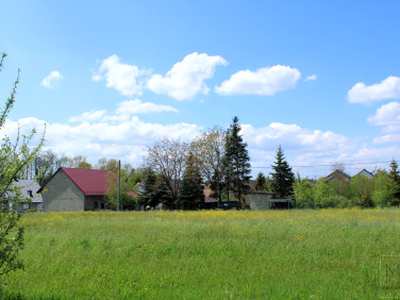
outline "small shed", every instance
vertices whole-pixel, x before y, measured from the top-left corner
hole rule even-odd
[[[279,198],[279,194],[275,193],[265,192],[254,192],[250,194],[250,209],[255,210],[281,209],[287,209],[291,208],[290,203],[291,199],[287,199]]]
[[[108,187],[108,182],[112,177],[111,171],[71,168],[60,167],[57,171],[39,190],[38,192],[43,192],[43,211],[64,211],[97,210],[104,209],[106,204],[105,197]]]

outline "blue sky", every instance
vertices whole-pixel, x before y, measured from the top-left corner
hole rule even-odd
[[[387,167],[384,163],[400,156],[400,79],[399,62],[400,44],[398,37],[400,1],[123,1],[17,1],[0,1],[1,17],[0,51],[8,54],[4,69],[0,76],[0,96],[6,100],[18,69],[21,68],[21,83],[18,88],[17,101],[2,134],[14,135],[19,122],[23,132],[35,126],[39,130],[47,123],[46,148],[61,155],[85,155],[92,164],[102,157],[117,158],[140,167],[148,145],[165,136],[188,141],[201,131],[217,125],[227,128],[236,114],[243,125],[243,137],[248,144],[254,173],[261,171],[268,174],[277,148],[281,145],[290,164],[304,176],[316,177],[327,175],[333,162],[345,163],[348,173],[355,174],[363,168]]]

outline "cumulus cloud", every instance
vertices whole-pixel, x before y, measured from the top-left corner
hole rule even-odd
[[[182,61],[177,63],[167,72],[165,76],[158,74],[153,75],[149,80],[146,87],[157,94],[166,94],[178,100],[191,100],[199,93],[207,94],[209,89],[204,82],[214,76],[215,70],[218,65],[227,65],[227,61],[220,56],[210,56],[204,53],[200,54],[196,52],[186,56]]]
[[[47,88],[54,89],[56,89],[58,85],[60,80],[64,78],[59,71],[52,71],[51,73],[42,80],[41,85]]]
[[[146,154],[146,146],[150,145],[156,141],[166,136],[177,139],[179,138],[188,141],[199,132],[202,128],[194,124],[184,123],[169,124],[165,125],[161,124],[144,122],[135,116],[128,119],[118,122],[99,121],[90,123],[85,121],[75,125],[54,123],[48,123],[46,131],[46,145],[45,149],[51,149],[57,154],[70,156],[83,155],[88,157],[89,161],[95,162],[102,157],[118,157],[140,165],[142,157]],[[33,127],[37,128],[39,133],[44,126],[45,122],[36,118],[24,118],[17,122],[9,120],[2,129],[1,134],[9,136],[15,139],[18,131],[19,126],[21,129],[21,134],[28,134]],[[41,135],[37,134],[37,139]]]
[[[379,83],[369,86],[367,86],[361,82],[354,85],[348,92],[348,101],[354,103],[362,103],[366,104],[374,102],[381,101],[387,99],[400,99],[400,78],[398,77],[390,76]]]
[[[392,102],[387,104],[383,105],[377,110],[375,115],[369,117],[368,120],[371,124],[378,126],[383,126],[383,132],[390,133],[396,132],[400,132],[400,102]]]
[[[149,114],[163,112],[177,112],[179,111],[175,108],[171,106],[163,105],[158,105],[154,103],[148,102],[142,102],[141,100],[137,99],[135,100],[130,100],[119,103],[118,107],[116,111],[117,114]]]
[[[389,134],[374,138],[373,142],[376,144],[399,144],[400,142],[400,133],[396,133],[398,134]]]
[[[333,153],[334,149],[342,149],[348,145],[349,145],[349,139],[344,136],[328,131],[324,132],[319,130],[312,130],[300,127],[299,125],[294,124],[272,123],[270,125],[256,129],[251,125],[243,125],[242,130],[249,144],[257,148],[262,147],[266,149],[270,149],[276,147],[280,144],[285,145],[290,148],[300,150],[313,149],[313,151],[319,151],[327,153]]]
[[[84,113],[78,116],[73,116],[68,119],[69,122],[83,122],[87,121],[89,122],[96,121],[101,119],[105,116],[106,112],[106,110],[93,110],[89,112],[84,112]]]
[[[103,60],[99,69],[91,78],[95,81],[99,81],[105,79],[107,87],[112,88],[118,91],[123,95],[127,96],[138,95],[142,94],[143,87],[143,83],[139,81],[140,77],[141,77],[149,73],[149,71],[139,69],[137,66],[133,65],[125,64],[121,63],[119,57],[116,55],[111,55],[111,56]]]
[[[220,94],[227,95],[239,94],[243,95],[248,94],[269,95],[274,95],[276,92],[285,90],[293,87],[300,78],[301,74],[296,68],[292,68],[288,66],[276,65],[276,66],[261,68],[255,71],[245,70],[240,71],[232,75],[229,80],[222,82],[221,86],[215,88],[215,91]]]
[[[271,170],[267,168],[275,161],[275,156],[278,145],[282,145],[286,158],[291,166],[296,166],[293,171],[300,171],[302,176],[311,175],[326,176],[331,168],[319,169],[305,169],[297,166],[329,165],[335,161],[350,162],[389,161],[395,153],[400,153],[400,147],[395,146],[387,147],[375,147],[356,139],[347,137],[333,132],[308,129],[295,124],[272,123],[266,126],[257,128],[247,124],[242,124],[242,132],[244,139],[248,144],[254,174],[261,170],[268,174]],[[77,124],[67,124],[51,123],[47,124],[46,139],[46,146],[43,150],[52,149],[56,154],[72,156],[81,155],[87,156],[90,162],[95,163],[100,157],[119,158],[136,166],[140,166],[143,158],[146,154],[146,146],[151,145],[156,141],[166,136],[172,138],[188,141],[192,140],[203,128],[195,124],[186,123],[162,124],[141,121],[137,116],[129,117],[115,121],[110,121],[106,117],[118,116],[117,113],[100,117],[103,113],[98,113],[97,117],[102,119],[95,120],[96,111],[92,111],[93,122],[84,121]],[[16,136],[19,125],[23,134],[28,134],[33,127],[37,128],[40,133],[45,121],[34,118],[24,118],[16,122],[9,120],[0,132],[2,135],[6,134],[12,138]],[[400,135],[393,134],[389,137],[394,141],[399,141]],[[355,171],[359,172],[364,166],[359,165]],[[371,165],[366,165],[367,169],[371,169]],[[266,169],[256,169],[261,166]]]

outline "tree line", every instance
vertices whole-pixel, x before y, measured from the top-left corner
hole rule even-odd
[[[174,139],[165,138],[148,147],[144,165],[144,176],[140,193],[139,203],[146,206],[154,206],[159,203],[163,204],[170,208],[185,209],[195,209],[204,208],[204,196],[203,191],[206,186],[212,190],[212,195],[221,206],[222,201],[230,201],[232,194],[239,203],[241,208],[245,208],[245,195],[250,191],[250,158],[248,152],[247,145],[240,134],[241,128],[238,117],[234,117],[229,128],[225,130],[218,126],[201,133],[189,143]]]
[[[255,191],[276,192],[282,197],[292,198],[291,203],[292,207],[301,208],[320,208],[337,207],[341,208],[358,206],[362,208],[400,206],[400,173],[398,165],[395,159],[392,159],[388,171],[383,169],[378,169],[373,172],[371,178],[362,174],[358,174],[354,176],[348,181],[336,179],[334,180],[328,180],[325,176],[316,180],[311,180],[307,177],[301,178],[299,174],[295,177],[289,165],[284,158],[281,147],[279,147],[276,157],[276,161],[273,167],[274,172],[271,173],[271,177],[265,177],[263,173],[259,173],[256,179],[255,186]],[[332,170],[338,172],[345,172],[344,166],[339,164],[334,164]]]

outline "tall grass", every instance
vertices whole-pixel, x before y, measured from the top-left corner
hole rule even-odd
[[[381,255],[400,255],[400,211],[392,209],[376,210],[338,210],[328,209],[324,210],[264,211],[141,212],[119,212],[37,213],[25,214],[22,221],[26,230],[25,248],[22,253],[26,269],[7,276],[2,298],[66,299],[75,298],[211,299],[318,298],[376,298],[381,295],[379,262]]]

